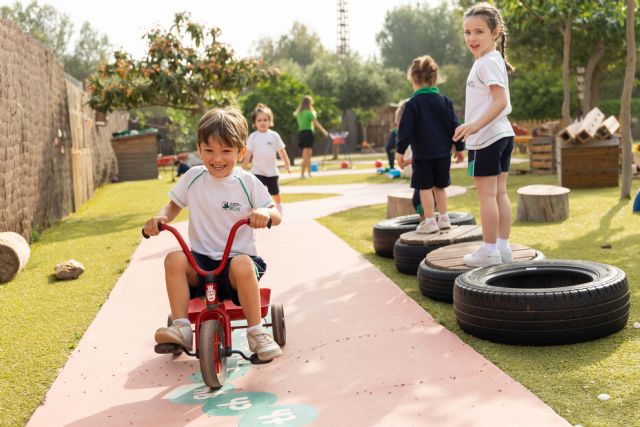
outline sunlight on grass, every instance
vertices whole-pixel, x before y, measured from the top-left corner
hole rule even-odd
[[[512,230],[512,241],[524,244],[542,251],[548,258],[593,260],[618,266],[627,273],[632,295],[630,321],[625,329],[611,336],[591,342],[563,346],[529,347],[504,345],[478,339],[465,333],[458,327],[451,305],[431,300],[420,293],[416,277],[397,273],[393,260],[376,256],[372,244],[372,226],[385,218],[386,207],[382,205],[363,207],[321,218],[320,222],[362,254],[442,324],[534,393],[570,422],[587,426],[621,426],[640,425],[636,411],[640,404],[640,374],[637,369],[640,350],[640,331],[631,327],[634,321],[640,321],[640,268],[638,268],[640,215],[632,215],[630,200],[620,201],[618,188],[604,189],[572,190],[570,196],[570,218],[563,222],[538,224],[514,222]],[[516,175],[509,178],[509,191],[515,218],[517,188],[531,184],[557,184],[556,176]],[[473,190],[463,195],[449,198],[449,210],[472,212],[479,221],[478,203]],[[471,179],[461,171],[453,171],[452,181],[457,185],[471,185]],[[601,403],[596,396],[602,392],[612,396],[611,400]],[[612,249],[601,249],[604,243],[610,244]],[[640,183],[634,181],[634,195]]]

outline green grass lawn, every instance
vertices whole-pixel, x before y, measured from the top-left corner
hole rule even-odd
[[[13,427],[24,424],[42,400],[50,385],[102,305],[119,277],[125,269],[132,254],[141,239],[140,231],[144,221],[157,212],[168,200],[167,193],[173,184],[168,173],[164,171],[161,179],[105,185],[78,211],[43,232],[39,240],[31,245],[31,256],[24,270],[11,282],[0,286],[0,326],[2,330],[0,337],[0,425]],[[78,280],[56,281],[53,275],[55,264],[74,257],[85,265],[86,271]],[[334,196],[334,194],[287,194],[283,196],[283,203]],[[186,220],[186,210],[176,220]]]
[[[399,180],[404,182],[409,183],[409,179],[401,178],[391,179],[385,174],[380,175],[378,174],[372,173],[370,174],[350,174],[328,175],[316,175],[309,179],[302,179],[298,177],[294,178],[284,179],[280,180],[280,185],[293,185],[300,186],[323,185],[359,184],[359,183],[382,184],[396,182]]]
[[[431,300],[420,293],[416,277],[397,273],[393,260],[376,256],[372,244],[372,226],[385,218],[386,207],[382,205],[363,207],[321,218],[321,222],[363,255],[415,300],[439,322],[534,393],[571,423],[586,426],[640,426],[638,411],[640,404],[640,329],[632,329],[632,323],[640,321],[640,236],[640,216],[631,213],[632,200],[619,201],[619,189],[587,189],[570,191],[570,218],[563,222],[535,224],[513,223],[511,240],[541,250],[549,258],[580,259],[598,261],[618,266],[626,272],[631,290],[631,314],[627,327],[614,335],[591,342],[563,346],[531,347],[504,345],[478,339],[462,331],[457,325],[452,305]],[[532,184],[558,184],[555,176],[531,175],[514,175],[509,178],[509,190],[515,219],[517,187]],[[449,210],[471,212],[479,219],[478,203],[473,189],[463,195],[449,198]],[[451,182],[457,185],[472,185],[471,179],[460,170],[454,170]],[[610,401],[602,402],[596,398],[601,392],[611,395]],[[638,189],[640,181],[633,181],[633,195]],[[601,249],[605,243],[611,245],[611,249]],[[526,169],[527,166],[518,165],[517,169]]]

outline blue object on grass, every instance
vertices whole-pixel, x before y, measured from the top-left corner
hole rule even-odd
[[[395,178],[399,178],[401,174],[400,170],[393,168],[395,169],[390,169],[388,173],[387,172],[388,177],[393,179]]]
[[[636,194],[633,205],[633,212],[636,213],[640,213],[640,188]]]
[[[312,162],[310,168],[311,172],[317,172],[318,170],[318,163],[316,162]]]

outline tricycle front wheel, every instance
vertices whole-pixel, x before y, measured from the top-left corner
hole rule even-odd
[[[286,332],[284,315],[283,304],[271,304],[271,320],[273,333],[273,337],[277,344],[283,347],[286,343]]]
[[[211,388],[217,389],[223,386],[226,379],[227,369],[227,358],[225,348],[225,334],[224,329],[220,322],[216,320],[206,320],[201,324],[199,342],[199,357],[202,376],[205,384]]]

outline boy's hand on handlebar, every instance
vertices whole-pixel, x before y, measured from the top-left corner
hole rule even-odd
[[[260,228],[264,228],[268,226],[269,221],[271,217],[267,209],[263,208],[258,208],[253,211],[249,217],[249,226],[256,229]]]
[[[145,234],[149,236],[154,236],[159,234],[158,223],[166,224],[168,222],[168,218],[165,216],[157,216],[159,217],[154,217],[148,220],[145,224],[143,229]]]

